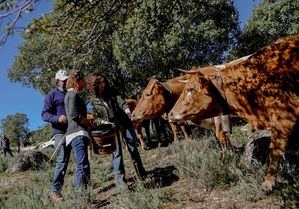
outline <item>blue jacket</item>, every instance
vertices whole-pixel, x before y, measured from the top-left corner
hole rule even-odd
[[[1,141],[1,148],[4,149],[8,149],[10,144],[9,139],[5,137],[6,138],[2,138]]]
[[[52,127],[52,131],[53,135],[58,133],[62,134],[66,133],[67,128],[67,124],[60,124],[58,120],[60,115],[66,115],[66,112],[64,103],[64,99],[66,92],[59,90],[57,86],[45,96],[44,105],[41,115],[42,119],[47,122],[51,123]]]

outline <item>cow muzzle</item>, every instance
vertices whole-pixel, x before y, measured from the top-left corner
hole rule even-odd
[[[169,120],[168,118],[169,122],[178,122],[182,121],[182,116],[180,115],[175,111],[171,111],[168,116]]]
[[[131,116],[131,120],[134,121],[138,122],[143,120],[143,119],[142,115],[135,112],[133,112]]]

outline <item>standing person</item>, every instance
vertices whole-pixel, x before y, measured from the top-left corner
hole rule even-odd
[[[10,148],[10,143],[8,138],[3,134],[2,133],[1,146],[3,150],[3,152],[5,158],[7,153],[10,154],[11,157],[14,157]]]
[[[116,150],[113,154],[113,163],[115,178],[115,182],[116,186],[121,187],[126,185],[125,174],[125,170],[124,166],[123,157],[121,145],[120,131],[126,143],[132,159],[137,174],[143,181],[146,177],[146,172],[143,166],[136,144],[136,135],[131,121],[128,117],[126,113],[119,107],[117,100],[116,94],[112,87],[111,88],[107,79],[103,74],[93,73],[88,80],[88,89],[92,94],[91,103],[93,115],[97,125],[113,123],[115,126],[117,131],[117,135]]]
[[[58,70],[55,76],[56,83],[56,87],[52,90],[45,96],[43,109],[41,115],[42,119],[47,122],[51,123],[53,136],[55,139],[55,149],[66,133],[67,127],[67,120],[64,102],[66,91],[66,82],[68,78],[66,70]],[[71,151],[70,147],[66,147],[64,142],[59,149],[56,154],[56,159],[54,173],[54,179],[51,185],[52,199],[56,202],[63,200],[61,193],[64,182],[64,178],[69,160],[70,156],[70,151]]]
[[[77,190],[82,187],[86,188],[90,181],[90,166],[88,158],[88,152],[87,147],[89,143],[89,136],[87,130],[88,126],[87,113],[86,105],[82,99],[78,94],[84,89],[85,85],[84,75],[80,71],[76,70],[71,72],[67,81],[66,88],[67,86],[67,92],[65,98],[65,105],[68,122],[68,126],[66,134],[66,145],[72,147],[74,151],[75,158],[76,164],[76,169],[74,181],[74,186]]]

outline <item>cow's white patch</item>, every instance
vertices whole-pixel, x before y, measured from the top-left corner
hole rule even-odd
[[[220,65],[217,65],[215,66],[216,68],[221,70],[225,68],[227,66],[224,64]]]

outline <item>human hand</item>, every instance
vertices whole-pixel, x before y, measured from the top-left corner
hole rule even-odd
[[[58,121],[60,122],[58,123],[67,124],[67,117],[64,115],[60,115]]]

